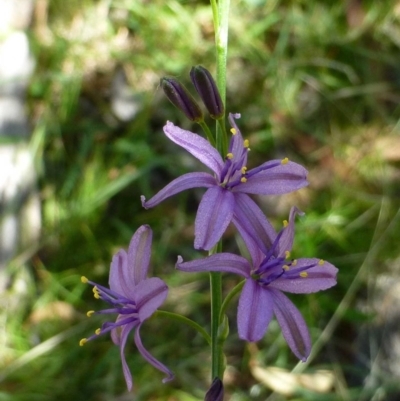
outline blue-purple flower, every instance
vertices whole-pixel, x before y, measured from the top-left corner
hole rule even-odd
[[[88,341],[94,339],[100,335],[110,332],[112,340],[120,349],[123,371],[128,390],[132,389],[133,384],[132,377],[123,352],[130,332],[135,328],[134,341],[141,355],[151,364],[166,375],[164,382],[171,380],[173,376],[172,372],[165,366],[151,355],[143,346],[140,334],[142,323],[151,316],[166,299],[168,291],[167,285],[159,277],[147,278],[151,253],[152,231],[148,225],[142,225],[135,233],[132,238],[127,252],[121,249],[112,259],[109,278],[109,289],[82,277],[82,282],[93,285],[94,298],[103,300],[111,305],[111,308],[97,311],[89,311],[86,315],[101,314],[118,314],[115,322],[106,322],[91,337],[82,339],[79,345],[83,345]]]
[[[320,259],[312,258],[290,259],[290,252],[292,248],[294,235],[294,221],[296,214],[302,213],[296,208],[292,208],[290,213],[289,222],[284,221],[284,228],[277,234],[270,225],[264,225],[264,237],[268,238],[267,247],[260,248],[257,242],[238,227],[251,255],[252,263],[243,257],[228,253],[219,253],[202,259],[184,263],[178,256],[177,269],[188,272],[215,271],[235,273],[242,276],[246,279],[239,301],[237,318],[239,337],[250,342],[257,341],[263,337],[274,314],[281,327],[283,335],[292,351],[300,360],[305,361],[309,356],[311,349],[311,342],[308,330],[305,322],[299,311],[283,292],[296,293],[311,293],[330,288],[336,284],[337,268],[331,264]],[[267,253],[263,250],[268,248]]]
[[[268,161],[253,169],[247,170],[247,157],[249,149],[248,140],[244,140],[234,120],[240,117],[240,114],[230,114],[229,119],[232,127],[231,131],[232,135],[228,152],[224,160],[215,148],[205,139],[198,135],[180,128],[169,122],[164,126],[164,132],[168,138],[185,149],[212,170],[213,174],[202,172],[187,173],[175,179],[147,201],[142,195],[142,205],[146,208],[152,208],[167,198],[187,189],[199,187],[208,188],[199,205],[195,222],[195,248],[209,250],[218,242],[231,221],[237,226],[238,224],[252,237],[263,236],[260,220],[266,219],[261,210],[247,194],[277,195],[292,192],[307,185],[307,170],[302,166],[287,159]]]

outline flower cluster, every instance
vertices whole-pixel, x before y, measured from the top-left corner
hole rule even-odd
[[[294,354],[302,361],[306,361],[311,351],[311,341],[307,326],[299,311],[284,293],[305,294],[327,289],[335,285],[337,269],[330,263],[318,258],[291,259],[291,252],[294,240],[294,224],[296,215],[303,214],[295,207],[291,208],[288,221],[284,221],[283,228],[277,233],[263,212],[249,195],[278,195],[295,191],[307,185],[307,170],[300,165],[285,158],[267,161],[257,167],[248,169],[249,141],[243,137],[236,123],[241,114],[229,114],[230,138],[226,143],[227,152],[222,156],[215,146],[218,141],[206,128],[207,139],[167,122],[164,128],[165,135],[173,142],[183,148],[205,165],[211,172],[189,172],[175,179],[148,200],[141,195],[142,206],[147,209],[155,207],[168,198],[185,190],[201,187],[206,190],[199,204],[195,221],[194,248],[202,250],[214,250],[230,223],[234,225],[247,247],[251,261],[240,255],[229,253],[211,251],[208,257],[186,262],[179,255],[176,266],[179,271],[190,272],[222,272],[236,274],[244,278],[243,288],[240,296],[237,314],[237,325],[240,338],[251,343],[262,339],[273,316],[277,318],[284,337]],[[134,341],[139,351],[148,362],[166,375],[164,382],[173,378],[171,371],[148,352],[141,343],[140,326],[164,303],[168,290],[166,284],[159,277],[147,278],[151,250],[152,232],[149,226],[141,226],[133,236],[127,253],[122,249],[115,255],[111,263],[109,283],[110,288],[106,288],[83,277],[81,281],[93,285],[94,296],[110,304],[111,308],[95,312],[90,310],[87,315],[117,313],[116,322],[107,322],[90,337],[81,341],[81,345],[101,334],[109,332],[114,343],[120,346],[123,370],[128,388],[132,389],[132,379],[124,354],[124,349],[130,331],[135,330]],[[195,88],[212,118],[220,122],[225,117],[225,109],[212,76],[204,67],[193,67],[190,75]],[[190,119],[204,127],[204,116],[194,97],[176,79],[162,78],[161,85],[170,101]],[[217,376],[204,399],[223,400],[223,384]]]

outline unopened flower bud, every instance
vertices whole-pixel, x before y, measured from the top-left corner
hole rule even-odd
[[[203,114],[197,102],[189,92],[180,82],[173,78],[165,78],[165,77],[160,80],[160,84],[162,88],[168,99],[192,121],[197,122],[203,121]]]
[[[205,396],[204,401],[223,401],[224,394],[224,390],[222,381],[217,377],[213,380],[213,382],[210,388],[207,392]]]
[[[191,68],[190,74],[191,80],[208,111],[213,119],[221,119],[224,115],[224,106],[219,92],[215,82],[212,76],[208,70],[201,66],[195,66]]]

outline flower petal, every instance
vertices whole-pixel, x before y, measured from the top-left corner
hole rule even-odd
[[[274,299],[273,310],[281,327],[283,335],[285,339],[292,351],[298,358],[304,362],[306,361],[311,351],[311,342],[309,332],[306,324],[300,312],[290,300],[282,293],[278,290],[268,287]]]
[[[128,256],[125,250],[121,249],[113,256],[112,261],[110,266],[109,283],[110,289],[115,292],[122,295],[129,291],[129,287],[126,285],[129,280],[128,267]]]
[[[147,225],[143,225],[133,234],[127,254],[124,250],[120,250],[113,258],[110,268],[109,283],[110,289],[128,298],[131,298],[133,288],[139,284],[147,275],[151,253],[152,235],[152,229]]]
[[[132,287],[137,285],[147,277],[151,254],[152,236],[152,231],[149,225],[141,225],[132,237],[128,250],[128,266],[129,280],[126,284]]]
[[[173,373],[163,364],[160,362],[147,351],[144,347],[141,340],[140,331],[141,325],[139,325],[135,331],[134,340],[137,347],[142,356],[152,365],[157,369],[166,374],[166,376],[163,380],[164,383],[173,379],[174,377]]]
[[[235,117],[236,119],[240,118],[240,114],[235,114],[229,113],[229,121],[235,133],[231,137],[229,148],[229,152],[233,154],[233,159],[236,163],[239,159],[243,159],[243,165],[246,166],[247,160],[247,149],[245,153],[244,150],[244,141],[241,132],[235,122]],[[244,158],[241,157],[243,153],[245,154]]]
[[[164,132],[169,139],[185,149],[219,176],[224,164],[222,158],[218,152],[207,140],[200,136],[189,131],[184,130],[170,122],[168,122],[164,127]]]
[[[142,323],[146,319],[150,317],[162,304],[165,300],[167,296],[168,292],[168,288],[164,281],[157,277],[153,277],[142,281],[139,285],[135,287],[132,291],[131,299],[135,301],[138,309],[139,319]]]
[[[336,267],[329,263],[315,258],[308,259],[303,257],[302,259],[298,259],[295,268],[296,271],[302,271],[303,268],[309,266],[315,266],[303,271],[307,273],[307,277],[301,277],[300,275],[296,278],[288,278],[284,276],[272,282],[269,286],[280,290],[292,293],[312,293],[327,289],[337,284],[336,276],[338,271]],[[295,269],[293,267],[288,272],[289,277],[292,269]]]
[[[133,382],[131,373],[125,358],[124,349],[126,345],[127,339],[130,332],[135,326],[135,324],[131,324],[122,327],[121,332],[119,344],[120,350],[120,355],[122,364],[123,372],[125,379],[127,385],[128,391],[131,391],[133,386]]]
[[[290,161],[284,165],[278,160],[271,160],[248,172],[249,177],[246,182],[238,185],[233,188],[233,192],[239,192],[253,194],[272,195],[285,194],[299,189],[308,185],[307,176],[307,170],[299,164]],[[277,163],[276,167],[268,167]],[[260,171],[255,173],[255,169]]]
[[[273,300],[269,291],[261,287],[258,283],[251,279],[248,279],[244,286],[239,300],[238,311],[238,332],[241,339],[252,342],[259,341],[264,335],[267,329],[269,323],[273,315]]]
[[[172,181],[162,189],[155,195],[147,201],[143,195],[141,197],[142,206],[147,209],[152,208],[171,196],[188,189],[194,188],[201,187],[209,188],[216,185],[216,180],[211,174],[207,173],[197,172],[192,173],[188,173],[181,176]]]
[[[251,267],[248,261],[241,256],[229,253],[219,253],[203,258],[187,262],[183,262],[183,259],[179,256],[175,267],[179,270],[187,272],[195,272],[216,271],[237,274],[246,278],[250,278]]]
[[[261,210],[258,206],[247,194],[235,193],[235,205],[233,222],[243,239],[248,249],[253,261],[254,266],[258,267],[270,248],[276,237],[276,234],[274,229]]]
[[[291,251],[293,244],[295,230],[294,225],[296,215],[303,215],[305,214],[296,207],[292,207],[290,211],[289,217],[289,221],[287,226],[283,228],[283,232],[279,239],[274,255],[276,257],[284,257],[286,251]]]
[[[194,247],[197,249],[202,249],[209,250],[219,241],[232,219],[233,215],[235,201],[234,196],[231,192],[216,185],[215,187],[209,188],[204,195],[199,205],[195,221],[195,238]]]

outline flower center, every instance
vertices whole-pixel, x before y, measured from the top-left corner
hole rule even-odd
[[[93,293],[95,298],[103,300],[112,306],[112,308],[95,311],[91,310],[87,312],[88,318],[94,314],[118,314],[119,316],[115,322],[107,322],[103,323],[102,327],[96,330],[94,335],[88,338],[85,338],[80,341],[80,345],[84,345],[86,342],[95,338],[99,335],[104,334],[112,330],[125,325],[137,322],[139,321],[138,316],[138,310],[135,301],[127,298],[107,288],[89,280],[85,276],[81,278],[82,283],[87,283],[93,286]]]
[[[247,167],[245,165],[247,162],[247,154],[249,150],[249,144],[248,140],[241,141],[242,142],[239,147],[235,140],[234,136],[237,135],[236,131],[233,127],[231,130],[232,134],[231,142],[229,147],[229,151],[225,158],[225,162],[224,167],[220,175],[220,185],[228,189],[230,189],[239,184],[247,181],[246,176]]]

